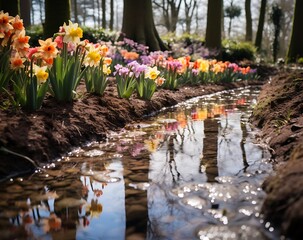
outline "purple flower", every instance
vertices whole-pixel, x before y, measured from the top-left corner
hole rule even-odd
[[[140,57],[142,64],[144,64],[150,66],[153,64],[153,59],[148,55],[142,55],[144,56],[140,56]]]
[[[118,70],[118,74],[121,76],[125,76],[129,74],[130,73],[130,69],[126,67],[123,67]]]
[[[182,68],[182,63],[178,61],[174,60],[172,61],[167,61],[167,69],[171,69],[171,70],[175,71],[181,68]]]
[[[142,72],[143,74],[147,68],[147,66],[142,64],[142,65],[137,62],[138,61],[134,61],[132,62],[127,65],[133,72],[136,78],[138,78]]]
[[[126,38],[122,39],[124,40],[124,43],[132,47],[136,46],[136,42],[133,41],[133,40]]]
[[[192,74],[196,76],[198,75],[199,71],[198,69],[192,69]]]

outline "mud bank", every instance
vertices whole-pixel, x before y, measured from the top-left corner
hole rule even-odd
[[[261,138],[267,142],[272,150],[273,159],[277,162],[275,166],[276,170],[274,176],[269,177],[264,183],[263,186],[267,194],[262,210],[266,218],[280,228],[282,233],[292,239],[302,239],[303,233],[303,189],[302,185],[303,181],[303,70],[287,70],[283,69],[277,74],[269,78],[269,82],[263,86],[259,99],[258,104],[255,109],[252,119],[253,124],[260,128],[262,132]]]

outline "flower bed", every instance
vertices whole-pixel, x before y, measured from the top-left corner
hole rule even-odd
[[[116,80],[117,90],[120,98],[128,98],[133,95],[144,100],[150,100],[157,89],[161,88],[175,90],[183,85],[197,85],[211,83],[233,82],[240,80],[257,78],[256,71],[247,67],[243,68],[234,63],[199,58],[192,62],[190,55],[174,59],[168,52],[149,52],[147,47],[128,39],[114,44],[107,42],[91,43],[87,40],[81,40],[83,32],[77,23],[68,22],[63,24],[53,38],[39,41],[40,46],[32,48],[29,44],[29,38],[26,34],[22,20],[19,16],[13,17],[1,10],[0,15],[0,28],[1,32],[0,39],[1,46],[0,51],[0,91],[6,94],[12,106],[34,111],[41,108],[47,92],[59,102],[70,102],[78,97],[78,87],[81,81],[85,81],[86,91],[102,96],[107,86],[109,77],[114,77]]]

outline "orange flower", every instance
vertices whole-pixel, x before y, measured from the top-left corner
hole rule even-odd
[[[7,32],[13,29],[13,27],[10,23],[13,17],[9,16],[8,13],[4,13],[3,11],[0,11],[0,38],[4,38],[6,32]]]
[[[242,74],[246,74],[250,72],[250,70],[251,70],[249,66],[245,68],[240,68]]]
[[[1,44],[2,47],[7,46],[8,41],[9,41],[12,34],[12,31],[10,30],[6,32],[2,34],[1,35],[1,30],[0,33],[0,38],[1,40],[1,36],[3,36]]]
[[[53,64],[53,58],[43,58],[44,63],[49,67],[51,67]]]
[[[222,72],[224,71],[224,67],[223,69],[220,63],[217,63],[212,66],[212,71],[217,74],[217,73]]]
[[[108,57],[106,57],[103,59],[103,63],[107,65],[110,65],[112,63],[112,59]]]
[[[139,54],[135,52],[126,52],[123,57],[124,57],[125,60],[135,60],[139,58]]]
[[[18,14],[13,20],[12,25],[15,31],[18,32],[22,31],[24,29],[23,20],[21,19],[20,18]]]
[[[26,66],[22,63],[24,63],[26,59],[25,58],[21,58],[18,52],[16,52],[14,56],[10,58],[10,65],[11,69],[16,70],[21,69],[19,68],[23,68]]]
[[[24,52],[28,50],[30,46],[29,46],[28,42],[30,37],[25,35],[25,30],[23,29],[18,35],[17,34],[15,38],[14,39],[13,44],[13,48],[18,51],[22,51],[22,56],[24,53]]]
[[[44,41],[42,40],[38,40],[40,45],[39,50],[40,54],[41,52],[42,57],[46,59],[55,58],[57,55],[58,54],[57,43],[52,41],[52,38],[49,38]]]
[[[157,85],[158,86],[164,85],[162,84],[165,82],[165,78],[162,77],[158,77],[155,81],[155,82]]]
[[[100,49],[100,53],[102,57],[105,57],[107,54],[109,49],[108,48],[106,45],[103,45],[99,47]]]

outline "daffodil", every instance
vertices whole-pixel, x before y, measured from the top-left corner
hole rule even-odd
[[[12,20],[14,18],[8,15],[10,14],[6,13],[2,12],[4,11],[0,11],[0,38],[4,38],[6,32],[8,32],[13,29],[13,27],[10,23]]]
[[[40,67],[37,65],[33,65],[33,68],[34,74],[37,78],[38,83],[41,84],[45,82],[48,78],[47,66]]]
[[[157,78],[160,73],[161,72],[157,69],[156,65],[155,67],[148,67],[148,68],[145,73],[145,78],[148,78],[154,80]]]
[[[40,54],[41,52],[41,57],[46,59],[55,58],[57,55],[58,54],[57,43],[52,41],[52,38],[49,38],[44,41],[42,40],[38,40],[40,45],[39,50]]]
[[[101,59],[101,55],[98,49],[99,48],[96,48],[92,45],[90,45],[89,49],[86,55],[84,60],[84,64],[85,66],[96,67],[99,65]]]
[[[80,42],[80,38],[82,38],[83,34],[83,30],[79,27],[77,23],[72,23],[69,19],[69,25],[66,25],[66,23],[64,23],[63,27],[65,34],[63,38],[63,42],[66,43],[73,42],[71,43],[76,43],[76,44]]]
[[[198,69],[202,72],[208,72],[209,70],[210,65],[208,60],[200,59],[197,60],[198,64]]]
[[[19,34],[14,37],[13,44],[12,43],[13,49],[14,49],[19,52],[22,56],[26,56],[29,48],[30,46],[28,42],[30,37],[25,35],[25,31],[23,28],[23,30],[19,32]]]
[[[17,51],[10,59],[10,68],[13,70],[17,70],[25,67],[24,63],[26,59],[21,57]]]
[[[106,57],[103,58],[103,63],[107,65],[110,65],[112,62],[112,58]]]
[[[103,72],[105,75],[109,75],[111,72],[110,66],[109,68],[107,65],[103,65]]]
[[[19,16],[18,14],[16,17],[12,19],[12,23],[11,23],[15,32],[17,33],[23,30],[24,28],[23,21]]]
[[[106,45],[103,45],[99,47],[101,56],[104,57],[107,55],[109,49],[108,48]]]

